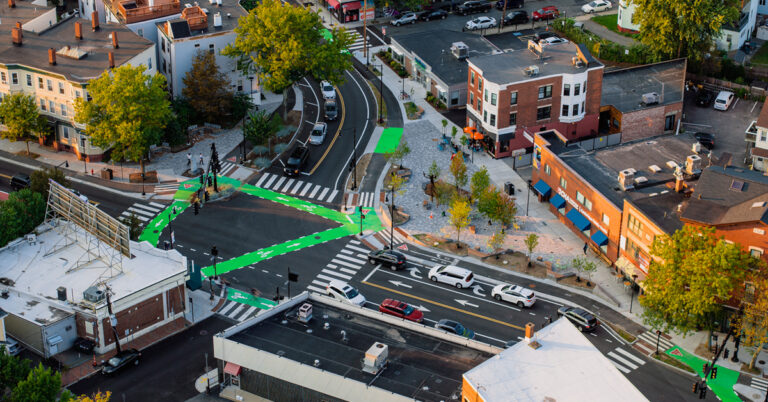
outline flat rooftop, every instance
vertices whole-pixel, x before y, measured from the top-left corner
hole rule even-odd
[[[20,22],[24,24],[50,11],[54,7],[48,7],[47,1],[39,0],[34,2],[22,0],[15,0],[15,7],[9,8],[7,0],[0,5],[0,16],[2,16],[2,20],[0,20],[0,31],[4,33],[9,32],[16,22]]]
[[[164,22],[158,22],[157,26],[175,40],[200,36],[216,34],[220,32],[232,31],[237,27],[239,18],[248,14],[243,7],[242,8],[237,0],[222,0],[221,5],[211,4],[200,2],[200,7],[207,18],[207,24],[204,29],[200,29],[192,19],[188,21],[183,18],[179,18]],[[215,16],[218,12],[221,17],[221,26],[215,27]],[[186,7],[189,2],[182,7],[182,17],[184,14],[184,10],[191,7]]]
[[[492,55],[476,57],[470,56],[469,62],[481,70],[486,80],[502,85],[535,78],[527,75],[524,69],[530,66],[535,66],[539,68],[538,78],[556,75],[579,73],[591,68],[604,67],[601,63],[592,57],[586,47],[569,42],[545,46],[540,57],[526,47],[520,50]],[[587,58],[588,62],[585,66],[581,67],[574,66],[573,59],[580,52]]]
[[[658,105],[645,106],[641,104],[642,95],[653,92],[658,93],[661,97],[660,105],[666,105],[683,101],[686,70],[686,59],[678,59],[665,62],[618,70],[608,71],[603,75],[601,105],[611,105],[623,113],[658,106]]]
[[[461,395],[462,374],[493,356],[492,354],[431,336],[357,313],[352,309],[342,309],[314,299],[306,300],[312,304],[314,319],[305,325],[294,319],[284,319],[299,309],[300,303],[286,314],[277,314],[257,322],[227,339],[312,367],[315,360],[320,360],[320,369],[416,400],[429,401],[451,400]],[[389,352],[388,366],[374,382],[374,375],[363,372],[361,362],[366,352],[376,341],[388,345]],[[340,334],[342,330],[346,332],[347,342],[343,342]],[[327,331],[322,327],[327,322],[331,326]]]
[[[0,299],[3,309],[10,313],[41,324],[45,324],[57,321],[64,315],[80,308],[84,291],[111,276],[113,271],[100,259],[78,269],[73,269],[86,252],[79,242],[74,243],[56,252],[46,255],[52,248],[63,240],[62,236],[54,230],[48,230],[38,234],[36,242],[32,243],[19,239],[0,249],[0,290],[9,289],[10,299]],[[115,301],[140,291],[160,281],[186,273],[187,259],[175,250],[167,251],[155,248],[147,242],[130,242],[132,259],[123,257],[122,264],[123,272],[106,281],[113,293],[111,300]],[[64,287],[67,291],[67,301],[58,300],[57,288]],[[76,228],[79,239],[84,237],[82,229]],[[98,306],[107,304],[104,299]]]

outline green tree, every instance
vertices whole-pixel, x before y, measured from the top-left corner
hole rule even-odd
[[[0,132],[0,138],[5,138],[13,141],[24,139],[27,149],[27,155],[31,155],[29,147],[30,136],[40,137],[46,135],[48,127],[46,119],[38,113],[37,105],[34,98],[21,92],[9,94],[5,96],[0,103],[0,122],[7,127],[7,131]]]
[[[68,187],[70,186],[70,182],[66,177],[63,171],[56,168],[51,169],[35,170],[30,174],[30,189],[31,191],[42,194],[42,199],[47,202],[48,198],[48,192],[50,185],[48,180],[53,180],[63,186]]]
[[[396,196],[405,194],[404,186],[406,182],[405,178],[399,175],[393,173],[386,188],[389,190],[391,201],[392,209],[396,209],[395,200]],[[391,211],[392,213],[395,211]]]
[[[752,348],[752,355],[749,365],[749,369],[754,369],[755,363],[759,354],[768,342],[768,277],[766,272],[760,272],[758,275],[754,275],[750,282],[754,289],[754,294],[749,298],[745,297],[742,301],[742,313],[736,324],[736,333],[741,334],[742,338],[741,345],[746,348]]]
[[[472,176],[470,182],[470,187],[472,198],[477,201],[487,190],[491,184],[489,175],[486,167],[484,165],[480,170],[476,171]]]
[[[141,222],[137,216],[133,213],[129,214],[131,215],[125,216],[120,218],[120,221],[128,227],[129,231],[129,235],[130,239],[134,241],[138,241],[142,231]]]
[[[456,126],[452,126],[451,131],[452,142],[455,141],[455,138],[458,132],[458,130]]]
[[[495,232],[489,239],[488,244],[489,246],[494,252],[501,248],[504,243],[507,234],[502,231]],[[499,254],[497,253],[495,257],[497,259],[499,259]]]
[[[471,209],[469,202],[459,197],[458,197],[453,200],[448,210],[451,225],[457,230],[457,248],[461,248],[460,237],[460,232],[469,225],[470,221],[469,216]]]
[[[442,119],[441,121],[442,129],[442,134],[444,138],[446,134],[446,129],[448,125],[448,121],[446,119]]]
[[[27,378],[17,383],[12,392],[12,396],[11,400],[14,402],[32,402],[55,401],[59,400],[66,401],[73,399],[72,394],[67,390],[62,391],[61,374],[39,364],[38,366],[30,371]]]
[[[192,63],[192,67],[182,79],[184,86],[182,93],[196,113],[196,115],[202,122],[221,123],[221,117],[229,113],[231,94],[229,83],[224,74],[220,72],[213,53],[206,51],[198,51]]]
[[[351,58],[342,53],[352,44],[352,37],[345,29],[333,28],[329,41],[323,37],[324,28],[318,14],[308,9],[285,4],[278,0],[264,0],[245,16],[241,17],[235,30],[237,36],[234,44],[228,45],[222,53],[237,60],[240,69],[249,74],[256,74],[261,85],[268,90],[278,93],[282,92],[298,80],[306,76],[327,80],[336,85],[341,84],[344,80],[344,71],[352,68]]]
[[[75,119],[78,123],[86,124],[86,131],[95,145],[104,149],[112,148],[111,154],[112,160],[128,160],[141,163],[141,172],[144,172],[144,161],[150,146],[159,142],[168,121],[172,117],[170,103],[167,98],[165,78],[161,74],[145,75],[146,67],[142,65],[136,67],[125,65],[112,70],[108,70],[88,84],[88,91],[92,99],[88,101],[82,98],[76,99],[75,112]]]
[[[739,2],[735,0],[710,0],[688,1],[650,0],[632,0],[631,4],[638,6],[633,16],[633,22],[641,26],[640,33],[641,43],[646,44],[657,57],[670,58],[688,57],[695,60],[702,60],[704,53],[708,52],[713,42],[722,32],[722,27],[729,23],[736,22],[739,17]]]
[[[495,194],[496,200],[491,203],[492,208],[491,212],[492,220],[498,221],[501,225],[503,231],[510,225],[515,222],[516,218],[517,208],[514,202],[514,199],[503,192],[497,191]]]
[[[229,103],[231,105],[230,109],[231,121],[235,122],[240,120],[244,118],[248,113],[254,105],[250,94],[242,93],[233,93],[230,98]]]
[[[467,184],[468,177],[467,176],[467,168],[461,155],[457,154],[451,159],[450,170],[452,175],[454,179],[454,184],[458,193],[459,188]]]
[[[528,253],[528,266],[531,267],[532,265],[532,254],[534,250],[538,245],[539,241],[539,237],[536,233],[531,233],[525,238],[524,242],[526,246]]]
[[[264,145],[272,135],[276,133],[280,127],[279,117],[277,115],[271,116],[264,111],[255,111],[250,114],[249,119],[243,124],[243,129],[245,137],[251,144],[258,145]]]
[[[395,150],[389,152],[384,155],[386,159],[399,166],[399,170],[403,168],[402,163],[404,158],[409,155],[411,151],[407,142],[403,140],[403,142],[399,144]]]
[[[430,180],[430,185],[431,191],[430,198],[432,201],[436,193],[436,189],[435,182],[439,178],[441,174],[441,170],[434,159],[428,170],[428,176]]]
[[[482,193],[477,198],[477,210],[488,219],[490,224],[497,217],[493,214],[498,208],[496,204],[500,202],[499,190],[495,186],[491,185]]]
[[[730,298],[733,291],[744,281],[745,273],[761,266],[762,262],[741,250],[739,245],[726,243],[723,239],[716,237],[714,229],[686,226],[669,236],[657,236],[651,246],[651,259],[647,278],[644,282],[644,294],[639,300],[644,309],[644,322],[654,328],[660,328],[666,332],[673,330],[685,334],[696,330],[713,328],[713,318],[722,308],[721,304]]]
[[[0,203],[0,247],[17,238],[32,232],[44,219],[46,207],[46,203],[41,194],[34,192],[29,189],[23,189],[16,192],[12,192],[7,200]]]
[[[112,393],[109,391],[104,392],[98,391],[90,395],[81,395],[77,397],[74,401],[79,402],[107,402],[110,400]]]
[[[588,277],[588,285],[592,275],[597,267],[595,263],[585,257],[577,257],[572,260],[572,265],[577,272],[577,281],[581,281],[580,275],[586,273]]]
[[[449,184],[442,181],[436,181],[433,187],[434,191],[433,191],[435,198],[440,206],[441,205],[447,204],[454,198],[455,191],[454,187]]]
[[[31,370],[31,361],[27,359],[23,359],[7,354],[5,345],[0,345],[0,400],[4,401],[9,399],[7,397],[15,385],[26,378]]]

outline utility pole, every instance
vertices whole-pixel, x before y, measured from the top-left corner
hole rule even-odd
[[[383,96],[383,61],[380,60],[380,75],[379,73],[380,88],[379,95],[380,93],[379,110],[379,117],[378,121],[380,124],[383,123],[383,101],[384,103]]]
[[[363,236],[363,222],[365,218],[365,216],[363,212],[363,206],[360,206],[360,231],[359,235],[362,236]]]
[[[499,24],[499,28],[498,32],[501,32],[504,23],[504,19],[506,15],[507,3],[510,0],[505,0],[504,3],[503,9]]]
[[[118,355],[122,353],[122,350],[119,342],[119,338],[117,328],[116,328],[118,323],[116,318],[113,313],[110,296],[111,290],[108,286],[105,285],[105,292],[107,304],[108,311],[110,319],[110,324],[112,328],[115,337],[115,341],[116,349]]]
[[[363,0],[363,16],[364,24],[363,28],[364,28],[363,32],[364,46],[364,56],[366,59],[366,69],[369,65],[368,48],[368,43],[367,36],[368,38],[367,27],[367,0]]]

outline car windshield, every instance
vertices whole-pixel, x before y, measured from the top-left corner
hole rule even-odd
[[[542,14],[544,13],[544,10],[542,9],[540,9],[536,11],[537,13]]]
[[[347,298],[352,299],[358,296],[359,294],[359,293],[355,288],[349,287],[346,291],[345,293],[347,297]]]
[[[299,158],[295,157],[291,157],[287,160],[286,164],[290,166],[294,166],[299,164],[300,160]]]
[[[313,136],[320,136],[322,135],[322,131],[319,129],[314,129],[311,134]]]
[[[335,109],[335,104],[327,103],[325,106],[326,113],[327,112],[334,112],[336,108]]]
[[[591,5],[589,6],[595,7],[599,4],[596,2],[592,2],[588,4]]]
[[[723,99],[717,99],[716,102],[717,103],[725,104],[727,102]]]
[[[403,310],[404,315],[410,315],[413,313],[414,309],[414,308],[407,304]]]
[[[326,83],[323,87],[323,91],[332,91],[333,89],[333,88],[330,84]]]
[[[110,366],[115,367],[119,365],[121,361],[121,359],[117,357],[113,357],[109,359],[107,363]]]

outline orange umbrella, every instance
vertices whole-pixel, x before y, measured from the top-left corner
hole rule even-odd
[[[476,128],[474,127],[466,126],[468,127],[464,127],[463,132],[467,134],[472,134],[470,133],[476,132]]]
[[[472,137],[470,137],[474,140],[481,140],[485,137],[480,132],[476,131],[472,133]]]

